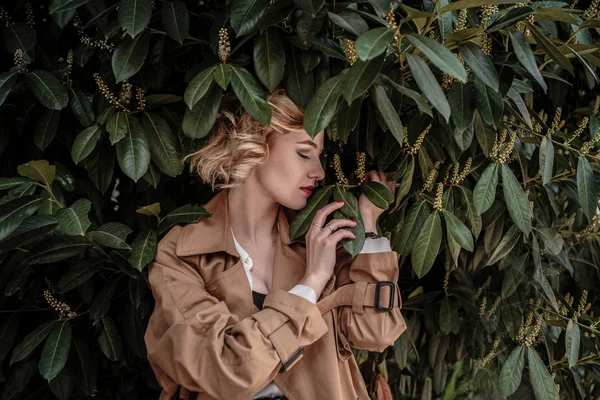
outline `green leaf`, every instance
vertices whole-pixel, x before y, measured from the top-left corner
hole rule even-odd
[[[20,226],[23,220],[32,215],[40,208],[45,199],[34,196],[26,196],[12,200],[0,205],[0,241],[4,240]]]
[[[477,182],[473,192],[473,201],[476,211],[481,215],[491,207],[495,198],[498,181],[498,164],[494,162],[488,165]]]
[[[58,281],[57,286],[63,294],[81,285],[90,279],[98,270],[99,264],[102,264],[102,261],[93,262],[86,260],[71,267],[63,277]]]
[[[29,257],[23,262],[26,264],[44,264],[64,260],[79,254],[90,246],[89,242],[81,236],[61,235],[57,236],[53,236],[50,240],[41,243],[31,250]]]
[[[39,326],[25,337],[22,342],[14,347],[11,359],[9,365],[24,359],[31,354],[44,339],[49,335],[57,321],[56,320],[45,322]]]
[[[311,99],[306,109],[304,117],[304,128],[309,135],[313,138],[320,132],[324,130],[328,126],[335,115],[336,108],[340,92],[339,91],[341,76],[338,75],[324,82]]]
[[[425,62],[418,56],[411,54],[406,54],[407,61],[412,72],[413,77],[424,95],[435,108],[440,112],[447,122],[449,121],[451,110],[447,99],[435,77]]]
[[[319,9],[323,6],[324,2],[324,0],[293,0],[293,3],[301,10],[309,14],[314,17]]]
[[[309,229],[315,214],[320,209],[327,205],[331,196],[334,185],[332,185],[322,187],[312,194],[309,198],[306,206],[295,215],[294,219],[290,225],[290,238],[293,240],[305,234]]]
[[[91,350],[84,340],[80,339],[74,339],[72,343],[76,356],[76,370],[80,371],[79,380],[79,385],[82,389],[84,395],[88,396],[92,394],[96,386],[97,378],[97,361]]]
[[[109,137],[111,145],[115,144],[122,140],[127,134],[128,125],[127,122],[127,115],[122,112],[118,112],[111,115],[108,119],[105,126],[106,129],[109,133]]]
[[[398,254],[409,254],[412,250],[417,237],[426,219],[429,210],[424,200],[419,202],[416,202],[411,205],[396,237],[393,248]]]
[[[17,72],[5,72],[0,74],[0,107],[6,99],[12,88],[16,82],[18,76]]]
[[[459,1],[450,3],[439,10],[437,14],[442,14],[447,12],[464,9],[468,8],[479,7],[486,5],[505,4],[513,4],[517,2],[513,0],[461,0]]]
[[[69,320],[62,320],[55,324],[44,346],[38,366],[40,374],[47,380],[49,381],[56,377],[66,364],[71,345],[72,335]]]
[[[186,89],[184,93],[184,100],[187,105],[189,109],[192,109],[201,98],[205,96],[211,86],[214,78],[213,73],[217,68],[217,66],[212,66],[205,69],[198,73],[192,80]]]
[[[385,55],[380,56],[366,61],[361,60],[357,60],[343,77],[340,86],[340,91],[346,101],[349,105],[357,98],[364,94],[371,86],[375,79],[378,75],[383,65]]]
[[[555,229],[548,227],[541,227],[536,229],[540,234],[545,246],[546,251],[550,254],[555,255],[559,254],[563,247],[564,241],[562,237]]]
[[[545,94],[547,91],[547,86],[541,74],[530,46],[525,37],[519,32],[512,29],[508,29],[511,40],[517,59],[536,80],[542,88]]]
[[[122,355],[122,340],[117,328],[112,319],[107,316],[102,318],[102,325],[101,323],[102,330],[98,340],[101,349],[104,355],[111,361],[117,361]]]
[[[231,82],[234,92],[246,111],[256,120],[265,125],[269,125],[271,118],[271,108],[267,101],[263,90],[260,85],[256,80],[245,68],[231,64],[232,74]]]
[[[3,240],[0,241],[0,250],[7,250],[21,247],[38,239],[49,232],[57,226],[58,222],[55,216],[51,215],[32,215],[22,221],[20,225],[7,237]]]
[[[533,13],[533,9],[527,5],[521,7],[517,7],[507,8],[506,10],[499,13],[500,17],[495,19],[492,23],[488,25],[487,30],[488,33],[495,32],[501,29],[508,27],[513,26],[518,22],[524,19]]]
[[[474,248],[473,238],[468,228],[453,214],[447,210],[443,210],[444,219],[448,227],[453,238],[459,243],[461,247],[467,250],[472,252]]]
[[[368,25],[362,17],[355,13],[346,11],[342,11],[336,14],[328,11],[328,16],[331,22],[346,31],[351,33],[356,36],[359,36],[364,33],[368,31],[369,28]]]
[[[50,0],[49,13],[54,14],[76,9],[78,7],[88,2],[90,0]]]
[[[145,62],[151,35],[149,30],[145,30],[142,34],[138,35],[133,38],[126,37],[120,41],[113,53],[111,63],[116,82],[120,82],[133,76],[141,69]],[[139,1],[137,0],[127,0],[130,1]]]
[[[466,72],[463,66],[455,55],[445,46],[425,36],[416,34],[405,34],[405,38],[428,58],[432,63],[434,65],[442,71],[452,76],[464,84],[467,78]]]
[[[397,141],[402,147],[404,136],[404,131],[402,123],[397,110],[394,107],[387,95],[384,88],[379,85],[374,85],[370,91],[370,95],[382,116],[385,123],[388,128]]]
[[[518,258],[508,269],[508,270],[505,274],[502,286],[502,298],[506,298],[510,297],[521,284],[527,279],[526,272],[526,262],[528,258],[528,254],[526,253]]]
[[[462,192],[464,202],[462,203],[467,205],[467,216],[469,220],[471,227],[471,232],[476,240],[479,235],[482,228],[482,218],[475,208],[473,201],[473,193],[467,188],[463,186],[460,186],[461,194]]]
[[[500,386],[503,394],[508,397],[514,393],[520,385],[522,377],[522,373],[524,365],[524,361],[525,347],[519,346],[514,348],[509,356],[504,363],[501,370],[499,380],[500,378]]]
[[[269,0],[234,0],[230,9],[230,17],[231,25],[236,33],[236,37],[241,37],[249,34],[255,31],[258,23],[262,15],[263,15],[269,4]]]
[[[40,150],[44,151],[47,147],[52,141],[55,136],[58,126],[60,115],[60,111],[59,111],[49,109],[44,111],[40,117],[36,125],[34,136],[34,143]]]
[[[377,79],[381,79],[382,83],[396,90],[400,93],[411,98],[417,105],[421,113],[424,113],[433,116],[431,106],[423,95],[413,90],[406,87],[402,86],[395,82],[385,75],[380,73]]]
[[[342,208],[334,211],[332,215],[332,219],[354,219],[358,224],[349,230],[356,235],[356,239],[350,239],[346,238],[340,241],[340,242],[349,253],[354,257],[358,255],[363,247],[365,242],[365,229],[358,205],[357,198],[346,189],[337,184],[335,184],[333,192],[335,201],[343,200],[344,204]]]
[[[56,110],[60,110],[66,107],[69,99],[67,89],[55,76],[44,70],[36,70],[25,75],[25,79],[35,96],[40,102],[41,104],[50,109]]]
[[[569,368],[573,368],[577,363],[579,359],[580,337],[580,330],[578,324],[572,319],[568,321],[565,338],[565,349],[569,363]]]
[[[37,40],[36,30],[27,25],[26,23],[22,22],[12,23],[6,24],[2,31],[2,39],[6,48],[10,54],[14,55],[18,48],[26,54],[36,46]]]
[[[143,31],[148,26],[152,13],[151,0],[120,0],[118,11],[118,21],[123,30],[133,38]]]
[[[361,192],[365,194],[368,199],[377,207],[383,210],[387,210],[390,204],[394,201],[394,197],[390,190],[386,186],[381,183],[374,181],[369,181],[369,182],[360,186]]]
[[[159,114],[145,112],[143,115],[143,125],[148,141],[152,158],[154,162],[164,174],[172,177],[176,177],[182,173],[184,165],[180,162],[179,145],[179,141],[165,120]]]
[[[557,396],[554,383],[550,374],[540,357],[533,347],[529,347],[527,350],[529,373],[531,383],[536,399],[555,399]]]
[[[439,324],[441,332],[447,335],[452,331],[452,320],[456,312],[456,308],[454,302],[448,297],[444,297],[440,305]]]
[[[212,74],[214,79],[223,90],[227,90],[230,82],[232,73],[229,64],[219,64]],[[255,67],[256,70],[256,64]]]
[[[472,125],[474,117],[475,106],[473,103],[472,85],[464,85],[456,81],[451,87],[448,94],[448,98],[451,110],[451,115],[453,123],[458,131],[463,132]]]
[[[14,342],[19,326],[19,319],[17,313],[12,313],[6,316],[2,319],[2,323],[0,325],[0,361],[4,361],[5,357],[13,346]]]
[[[161,15],[162,23],[168,35],[173,39],[181,44],[182,44],[188,34],[190,22],[188,10],[185,4],[181,1],[171,1],[171,2],[163,4],[161,11]]]
[[[74,89],[70,88],[69,90],[71,95],[70,100],[71,108],[76,117],[80,122],[80,123],[86,127],[91,126],[94,122],[95,117],[91,102],[87,95],[78,89]]]
[[[17,170],[21,176],[25,176],[26,177],[42,183],[48,187],[52,184],[56,175],[56,165],[49,165],[47,160],[35,160],[18,166]]]
[[[99,125],[94,125],[80,132],[75,139],[72,146],[71,151],[71,157],[74,163],[78,164],[84,159],[90,155],[96,146],[96,145],[102,134],[103,128]]]
[[[547,38],[545,34],[534,24],[528,24],[529,29],[533,36],[539,47],[543,49],[546,54],[551,58],[559,65],[571,73],[571,75],[574,75],[573,67],[571,63],[561,50],[554,45],[551,40]]]
[[[278,28],[270,27],[265,30],[258,39],[253,48],[253,58],[256,74],[262,84],[268,88],[270,92],[274,91],[276,87],[280,84],[284,76],[286,59],[285,54],[284,45]]]
[[[127,237],[133,230],[127,225],[117,222],[109,222],[97,228],[97,230],[89,232],[89,236],[95,241],[105,246],[113,248],[124,249],[132,249],[125,241]]]
[[[553,169],[554,159],[554,150],[553,145],[551,140],[544,136],[541,142],[539,152],[539,163],[540,171],[542,178],[543,186],[551,182]]]
[[[140,232],[131,245],[132,251],[129,260],[132,266],[133,267],[140,271],[151,261],[153,260],[156,255],[157,249],[157,232],[153,229],[147,229],[147,230]]]
[[[388,45],[394,38],[397,29],[392,29],[385,27],[380,27],[369,30],[358,37],[355,43],[355,50],[360,60],[367,61],[365,60],[370,60],[380,55],[386,51]]]
[[[512,225],[492,252],[485,266],[496,264],[495,263],[503,258],[511,252],[520,237],[519,231],[516,225]]]
[[[577,186],[579,201],[582,209],[588,220],[591,222],[595,216],[598,203],[598,190],[596,186],[593,171],[590,164],[585,156],[580,156],[578,160],[577,173]]]
[[[81,198],[70,206],[72,207],[60,209],[57,214],[60,229],[62,233],[70,235],[84,235],[91,224],[88,218],[88,214],[91,208],[91,201],[85,198]]]
[[[127,133],[125,138],[116,144],[116,148],[117,160],[122,171],[136,183],[144,174],[148,168],[151,159],[148,141],[141,125],[135,116],[127,116]]]
[[[197,139],[205,137],[211,130],[216,120],[222,96],[222,89],[217,85],[212,84],[208,92],[208,93],[203,96],[199,102],[194,105],[192,109],[186,109],[182,124],[182,130],[185,135],[191,138]]]
[[[95,297],[92,303],[90,304],[89,313],[93,320],[97,322],[106,315],[109,310],[111,304],[112,298],[115,292],[120,281],[120,276],[118,276],[109,283],[105,285]]]
[[[187,204],[172,211],[164,217],[174,223],[190,223],[199,221],[200,218],[204,218],[212,216],[204,207],[200,206],[195,206]]]
[[[487,55],[481,51],[479,47],[469,41],[459,46],[459,52],[476,77],[477,77],[496,92],[499,92],[499,79],[495,67]]]
[[[504,194],[504,199],[511,217],[520,230],[528,236],[531,230],[531,210],[526,196],[524,191],[511,170],[506,164],[502,164],[502,169],[501,169]]]
[[[431,268],[439,250],[441,243],[442,235],[441,220],[438,213],[434,212],[428,216],[417,238],[411,254],[411,261],[413,270],[419,279],[428,273]]]

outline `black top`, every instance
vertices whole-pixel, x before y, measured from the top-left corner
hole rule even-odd
[[[252,290],[254,304],[256,305],[259,310],[262,310],[264,301],[266,296],[266,294],[257,292],[253,290],[253,292]]]

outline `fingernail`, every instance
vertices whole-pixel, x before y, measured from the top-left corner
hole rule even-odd
[[[336,202],[340,203],[344,203],[344,201],[343,200],[339,200]]]

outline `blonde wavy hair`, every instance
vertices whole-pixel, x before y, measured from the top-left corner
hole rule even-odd
[[[241,106],[238,100],[233,95],[222,100],[216,122],[210,132],[208,140],[202,148],[185,156],[182,162],[190,158],[189,172],[196,172],[203,183],[211,185],[212,190],[236,187],[242,184],[254,169],[268,160],[269,150],[267,143],[270,137],[275,134],[285,134],[293,130],[303,130],[304,110],[293,102],[286,94],[284,89],[278,89],[267,96],[267,101],[272,110],[272,116],[269,127],[253,119]]]

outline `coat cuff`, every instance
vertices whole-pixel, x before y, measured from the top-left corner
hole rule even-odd
[[[259,330],[270,339],[282,363],[282,368],[279,372],[284,372],[301,359],[304,347],[313,343],[327,332],[328,328],[317,306],[308,300],[302,297],[287,291],[275,289],[268,292],[263,305],[263,310],[251,316],[259,322]],[[270,309],[275,310],[279,313],[269,313],[264,311]]]

